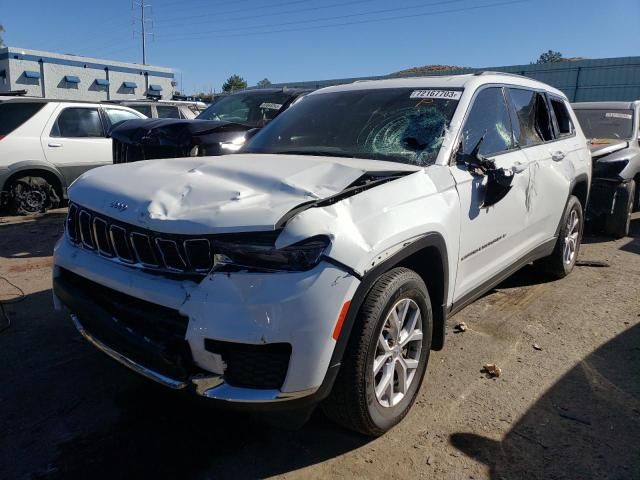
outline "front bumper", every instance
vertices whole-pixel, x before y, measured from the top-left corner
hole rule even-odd
[[[359,284],[357,279],[330,264],[322,263],[309,272],[266,274],[250,273],[212,274],[199,283],[167,278],[108,261],[73,245],[64,237],[56,247],[54,254],[54,294],[72,312],[75,326],[89,342],[121,363],[140,374],[172,389],[189,390],[204,397],[234,404],[289,404],[298,399],[311,399],[320,395],[330,377],[337,370],[331,361],[336,342],[331,336],[343,303],[352,298]],[[108,323],[113,317],[99,305],[65,285],[61,270],[67,270],[80,277],[133,297],[174,309],[187,318],[188,323],[184,337],[198,372],[186,377],[170,375],[98,338],[84,322],[102,315]],[[234,343],[258,345],[285,342],[291,345],[291,354],[284,382],[279,389],[253,388],[232,385],[225,379],[225,360],[205,349],[205,339]]]

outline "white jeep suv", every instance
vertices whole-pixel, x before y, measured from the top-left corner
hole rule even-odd
[[[239,155],[158,160],[108,167],[84,174],[72,187],[66,233],[55,248],[54,289],[57,305],[65,304],[81,334],[97,347],[139,373],[171,388],[189,390],[225,405],[309,413],[317,403],[338,423],[369,435],[380,435],[402,419],[414,402],[424,375],[430,350],[443,349],[446,319],[527,263],[536,261],[558,278],[572,271],[579,249],[590,180],[591,160],[585,139],[564,94],[546,85],[518,76],[486,73],[474,75],[370,81],[322,89],[306,96],[257,134]]]
[[[112,142],[107,133],[113,124],[130,119],[147,118],[140,113],[127,107],[89,102],[58,100],[25,97],[21,98],[8,98],[0,103],[0,206],[8,206],[13,214],[28,214],[42,212],[48,209],[57,207],[66,196],[68,186],[81,174],[94,167],[113,163]]]

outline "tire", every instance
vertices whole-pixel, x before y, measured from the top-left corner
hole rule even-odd
[[[417,273],[406,268],[395,268],[382,275],[375,283],[366,298],[360,310],[343,359],[341,368],[331,393],[321,406],[328,417],[338,424],[368,436],[380,436],[403,419],[413,404],[418,393],[426,370],[431,344],[433,319],[431,305],[426,285]],[[397,324],[393,320],[392,310],[399,312],[404,321],[400,336],[396,338]],[[405,392],[399,392],[401,380],[398,374],[407,371]],[[408,340],[407,326],[414,333],[414,340],[403,345],[395,340],[404,337],[400,342]],[[416,312],[420,314],[415,320],[415,329],[409,327]],[[381,368],[374,374],[374,363],[377,359]],[[416,368],[403,368],[408,362]],[[421,339],[417,339],[419,328],[422,334]],[[381,393],[376,395],[376,385]]]
[[[619,185],[616,190],[615,202],[612,214],[605,219],[605,233],[616,238],[622,238],[628,235],[630,227],[631,216],[633,209],[636,196],[635,193],[636,186],[634,181]]]
[[[553,277],[558,279],[566,277],[573,269],[575,265],[579,251],[584,227],[584,212],[581,204],[577,197],[571,196],[568,202],[561,220],[561,225],[558,238],[552,254],[535,263],[541,268]]]
[[[634,185],[635,193],[635,198],[633,211],[636,212],[636,211],[640,211],[640,177],[638,177],[633,181]]]
[[[60,204],[60,198],[55,188],[45,178],[37,176],[23,176],[10,181],[8,189],[9,193],[9,207],[10,213],[17,215],[31,215],[46,212],[48,209],[55,208]]]

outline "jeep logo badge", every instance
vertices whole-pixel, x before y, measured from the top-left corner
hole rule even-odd
[[[113,201],[109,206],[119,211],[120,212],[122,212],[128,208],[128,205],[123,202],[117,201]]]

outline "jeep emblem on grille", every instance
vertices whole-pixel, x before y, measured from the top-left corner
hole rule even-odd
[[[121,212],[127,209],[128,207],[128,205],[122,202],[116,201],[115,201],[108,205],[112,208],[116,209]]]

